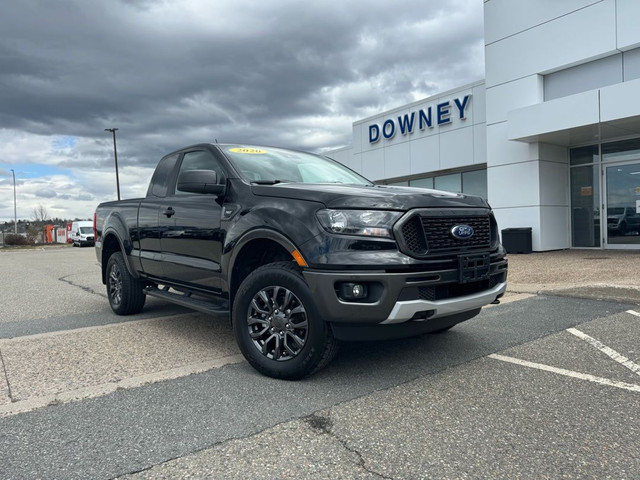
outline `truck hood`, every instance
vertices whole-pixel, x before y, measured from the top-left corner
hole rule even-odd
[[[284,183],[272,185],[252,185],[252,190],[255,195],[271,197],[279,197],[318,202],[322,203],[328,208],[354,208],[361,209],[366,208],[404,211],[414,208],[445,207],[450,208],[488,207],[487,202],[480,197],[421,188],[389,186],[361,186],[338,184],[319,184]]]

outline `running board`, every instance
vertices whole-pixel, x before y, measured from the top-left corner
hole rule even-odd
[[[158,298],[192,309],[205,313],[220,316],[228,316],[230,313],[228,309],[214,303],[199,299],[193,298],[188,294],[176,293],[169,292],[168,289],[159,289],[156,287],[148,287],[143,290],[146,295]]]

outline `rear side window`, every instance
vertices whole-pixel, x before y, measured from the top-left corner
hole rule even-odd
[[[152,178],[149,189],[146,196],[165,197],[167,194],[168,186],[171,180],[171,175],[174,169],[175,164],[180,154],[175,154],[163,158],[159,163]]]

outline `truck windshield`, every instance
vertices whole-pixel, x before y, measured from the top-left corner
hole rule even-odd
[[[303,183],[328,183],[366,185],[373,185],[368,180],[338,163],[326,157],[303,152],[267,147],[250,147],[238,145],[226,145],[220,147],[246,181],[265,184],[290,182]]]
[[[80,233],[85,234],[92,234],[93,232],[93,227],[80,227]]]

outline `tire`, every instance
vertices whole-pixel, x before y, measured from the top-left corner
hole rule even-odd
[[[115,252],[109,258],[107,262],[106,273],[106,284],[107,294],[111,308],[117,315],[129,315],[139,313],[142,309],[144,305],[146,297],[143,291],[144,284],[139,280],[135,279],[129,272],[126,266],[122,252]]]
[[[328,364],[337,353],[338,345],[328,324],[321,319],[310,290],[297,266],[290,262],[280,262],[266,265],[255,270],[243,281],[235,297],[233,305],[232,320],[235,337],[239,347],[246,360],[260,373],[275,378],[291,380],[301,379],[316,372]]]

